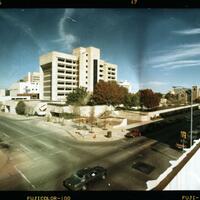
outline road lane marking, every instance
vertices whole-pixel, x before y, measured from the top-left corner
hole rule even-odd
[[[62,151],[58,151],[54,153],[49,154],[52,155],[58,154],[64,152]]]
[[[24,174],[15,166],[14,167],[16,170],[26,181],[27,182],[34,188],[36,188]]]
[[[6,134],[7,133],[2,132],[5,137],[9,138],[11,137]]]
[[[61,143],[65,144],[66,142],[59,139],[54,139],[57,141]]]
[[[22,144],[19,145],[24,149],[29,152],[31,152],[31,150],[29,148]]]
[[[46,143],[41,141],[36,141],[51,149],[54,149],[54,146],[47,144]]]

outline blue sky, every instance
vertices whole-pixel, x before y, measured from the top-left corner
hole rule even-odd
[[[118,80],[127,80],[132,83],[132,87],[134,92],[141,88],[151,88],[155,91],[166,92],[173,86],[179,86],[190,87],[193,85],[200,85],[200,14],[199,9],[127,9],[0,9],[0,88],[8,88],[12,83],[26,75],[28,71],[39,71],[39,56],[52,50],[71,53],[73,48],[81,46],[86,47],[93,46],[101,49],[101,59],[118,65]]]

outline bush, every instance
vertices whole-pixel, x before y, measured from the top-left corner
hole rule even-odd
[[[26,104],[25,105],[24,101],[19,101],[16,107],[16,113],[20,115],[24,115],[25,114]]]

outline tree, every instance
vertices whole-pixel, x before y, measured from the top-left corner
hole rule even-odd
[[[86,92],[86,88],[80,87],[78,89],[77,87],[74,91],[73,89],[73,92],[69,93],[67,97],[67,104],[76,105],[80,105],[78,106],[85,105],[86,105],[87,101],[88,101],[89,95],[87,91]]]
[[[109,81],[107,82],[100,80],[96,85],[94,89],[93,96],[93,100],[94,104],[103,105],[103,104],[110,105],[118,105],[124,103],[124,99],[127,94],[128,94],[128,90],[127,89],[123,87],[118,85],[116,81]]]
[[[78,118],[78,129],[82,128],[81,127],[81,121],[80,116],[81,118],[80,114],[81,116],[80,112],[81,114],[79,105],[75,104],[74,103],[73,109],[73,113],[76,118]]]
[[[24,101],[19,101],[17,104],[16,109],[16,113],[20,115],[24,115],[25,113],[26,107],[26,103],[25,105]]]
[[[129,108],[133,106],[132,97],[133,99],[133,94],[129,93],[125,95],[123,105],[124,103],[124,107]]]
[[[158,92],[154,94],[159,95],[157,96],[161,99],[163,96],[163,94],[159,92]]]
[[[161,99],[160,96],[155,93],[150,89],[144,89],[146,90],[141,90],[139,91],[140,97],[141,107],[146,107],[148,109],[153,109],[159,106],[160,100]]]
[[[95,114],[95,110],[94,106],[91,106],[90,115],[88,120],[90,124],[91,129],[90,132],[91,133],[93,133],[93,128],[95,120],[96,122]]]
[[[133,94],[132,97],[132,106],[138,107],[139,105],[140,107],[140,98],[139,93],[135,93],[137,94]]]
[[[140,106],[140,97],[138,93],[134,94],[132,93],[128,93],[126,96],[125,94],[124,103],[123,102],[124,106],[128,108]]]

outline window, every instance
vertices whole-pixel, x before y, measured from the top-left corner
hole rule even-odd
[[[72,63],[72,60],[68,59],[66,59],[67,64],[68,63]]]
[[[88,56],[88,54],[85,55]]]
[[[58,64],[58,67],[64,67],[64,65],[62,64]]]
[[[88,73],[88,71],[85,72]]]
[[[88,65],[86,65],[86,68],[88,68]]]
[[[88,84],[88,82],[85,83]]]
[[[89,76],[86,76],[86,80],[88,77]]]
[[[58,61],[64,62],[64,58],[58,58]]]
[[[88,60],[85,61],[88,62]]]

